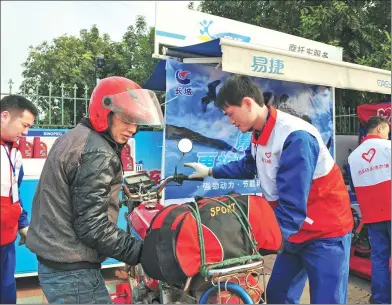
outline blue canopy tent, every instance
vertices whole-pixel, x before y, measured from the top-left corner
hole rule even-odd
[[[144,89],[147,89],[157,91],[166,91],[166,76],[165,78],[166,70],[166,60],[160,60],[156,66],[152,74],[148,80],[147,80],[143,86]]]

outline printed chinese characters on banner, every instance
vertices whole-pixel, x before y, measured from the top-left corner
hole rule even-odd
[[[289,51],[295,52],[301,54],[312,55],[317,57],[328,58],[328,52],[323,52],[322,50],[307,48],[306,47],[294,44],[290,44],[289,47]]]
[[[253,63],[251,67],[252,68],[254,72],[260,72],[274,74],[284,74],[282,71],[284,67],[284,61],[279,59],[263,57],[254,56],[253,59]]]
[[[203,182],[202,186],[204,191],[217,190],[228,190],[226,191],[234,190],[235,184],[233,181],[224,181],[224,180],[220,182],[220,183],[216,181],[210,182]],[[259,179],[255,179],[253,180],[242,180],[242,184],[243,188],[252,188],[259,187],[260,185],[260,181]]]

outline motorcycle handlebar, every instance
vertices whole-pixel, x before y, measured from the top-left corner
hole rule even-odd
[[[150,198],[158,197],[169,182],[173,181],[177,182],[181,185],[184,181],[202,181],[205,179],[203,178],[189,178],[189,176],[182,174],[178,174],[176,175],[170,176],[163,180],[163,181],[159,187],[156,191],[145,194],[139,195],[141,194],[134,194],[130,193],[128,189],[124,187],[124,190],[128,199],[137,200],[144,201],[142,200],[147,200]]]
[[[189,176],[182,174],[178,174],[176,175],[167,177],[161,184],[157,192],[159,194],[161,193],[167,184],[168,182],[173,181],[177,182],[181,184],[182,184],[182,182],[187,180],[190,181],[202,181],[205,179],[201,178],[189,178]]]

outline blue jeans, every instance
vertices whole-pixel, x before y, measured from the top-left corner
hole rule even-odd
[[[14,242],[0,247],[0,304],[16,304],[16,284],[14,276],[16,266],[15,247],[15,243]]]
[[[389,262],[391,255],[391,222],[388,221],[368,224],[368,233],[370,238],[371,248],[372,272],[372,286],[371,288],[373,301],[377,304],[391,304],[391,275],[389,267]]]
[[[267,303],[272,304],[282,304],[286,303],[295,304],[299,303],[307,278],[309,278],[310,294],[310,304],[343,304],[347,303],[350,249],[351,239],[351,232],[342,237],[312,240],[299,244],[285,242],[283,252],[277,256],[267,288]]]
[[[67,271],[52,269],[39,262],[38,276],[42,289],[49,303],[62,304],[108,304],[113,303],[105,285],[105,282],[100,270],[96,269],[84,269]]]

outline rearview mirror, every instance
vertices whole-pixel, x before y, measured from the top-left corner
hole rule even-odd
[[[177,146],[178,146],[179,151],[183,153],[183,154],[188,153],[192,150],[193,146],[193,144],[191,140],[186,138],[184,138],[179,141]]]

